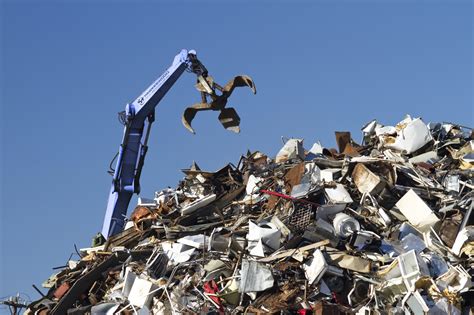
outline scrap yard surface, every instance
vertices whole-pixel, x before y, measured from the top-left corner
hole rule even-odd
[[[106,239],[99,233],[89,247],[78,250],[79,259],[72,259],[42,284],[48,290],[44,297],[30,304],[25,314],[374,314],[466,314],[472,306],[472,272],[474,240],[473,192],[474,144],[472,128],[451,123],[426,123],[421,119],[408,116],[393,127],[374,120],[362,127],[363,141],[357,144],[349,132],[335,132],[337,148],[328,148],[317,142],[306,148],[302,139],[288,138],[275,157],[259,151],[247,153],[216,171],[201,170],[196,162],[182,171],[185,177],[175,186],[158,191],[149,199],[141,197],[125,224],[123,231]]]

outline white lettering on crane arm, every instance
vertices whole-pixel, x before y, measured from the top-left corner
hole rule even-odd
[[[141,96],[134,101],[139,105],[142,105],[148,101],[148,99],[152,97],[154,93],[158,90],[162,83],[162,82],[168,78],[170,73],[169,69],[159,77],[148,89],[143,92]]]
[[[139,111],[141,107],[149,101],[149,100],[169,77],[184,63],[186,63],[187,60],[188,59],[182,56],[187,56],[187,53],[184,49],[180,54],[176,56],[171,66],[156,80],[136,99],[134,100],[132,104],[138,107],[136,111]]]

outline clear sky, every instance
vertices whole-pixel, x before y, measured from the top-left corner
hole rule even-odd
[[[350,130],[359,141],[361,126],[375,117],[385,124],[395,124],[407,114],[421,117],[426,121],[450,121],[473,126],[473,7],[471,1],[358,1],[267,1],[261,2],[203,1],[198,5],[193,1],[128,1],[70,1],[67,5],[56,1],[4,1],[1,6],[1,155],[0,297],[23,291],[34,300],[40,297],[30,285],[39,285],[53,273],[52,267],[64,265],[75,247],[89,247],[93,235],[100,231],[111,180],[106,170],[121,141],[122,129],[116,115],[170,65],[174,57],[182,48],[196,49],[200,58],[221,85],[238,73],[253,76],[258,91],[255,97],[246,89],[237,90],[229,103],[238,110],[242,120],[239,136],[224,130],[217,120],[217,113],[200,113],[193,124],[197,133],[194,137],[180,124],[183,109],[199,100],[192,75],[185,73],[157,108],[157,120],[152,131],[149,151],[141,180],[143,197],[152,197],[154,191],[170,186],[174,187],[183,176],[179,169],[188,167],[194,159],[204,170],[216,170],[230,162],[235,163],[246,150],[260,150],[274,156],[281,146],[281,136],[304,138],[307,149],[318,139],[327,147],[335,147],[334,130]]]

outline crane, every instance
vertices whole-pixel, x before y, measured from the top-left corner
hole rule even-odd
[[[149,139],[151,126],[155,119],[155,109],[157,105],[178,79],[186,71],[196,74],[197,79],[196,87],[201,94],[201,102],[186,108],[182,117],[182,122],[188,130],[194,133],[191,123],[197,112],[209,110],[220,111],[218,119],[227,130],[239,132],[240,119],[234,108],[226,108],[227,100],[232,93],[235,87],[249,86],[255,95],[256,91],[255,85],[250,77],[243,75],[235,77],[224,86],[217,84],[197,57],[196,51],[183,49],[174,59],[172,65],[139,96],[132,102],[126,105],[125,110],[119,114],[119,118],[124,126],[123,137],[116,158],[116,166],[113,172],[113,177],[101,234],[106,238],[123,231],[128,206],[134,193],[139,194],[140,190],[139,182],[146,155],[148,148],[147,144]]]

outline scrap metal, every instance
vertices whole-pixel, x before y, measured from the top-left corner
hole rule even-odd
[[[194,161],[191,168],[183,170],[185,175],[175,188],[164,188],[151,199],[141,198],[122,232],[108,238],[94,237],[92,246],[80,250],[77,259],[69,261],[43,284],[48,292],[29,305],[25,314],[342,314],[466,314],[473,308],[474,220],[472,213],[474,201],[474,141],[472,128],[450,123],[424,123],[421,119],[408,116],[395,126],[385,126],[374,120],[362,128],[363,142],[357,143],[348,132],[336,132],[337,149],[327,148],[318,143],[306,150],[301,139],[289,139],[274,159],[258,151],[241,155],[236,167],[230,163],[216,172],[202,171]],[[223,97],[211,97],[215,105],[192,110],[223,108],[234,86],[253,86],[241,76],[222,89]],[[207,83],[220,89],[208,76]],[[194,114],[190,113],[186,119],[189,125]]]

